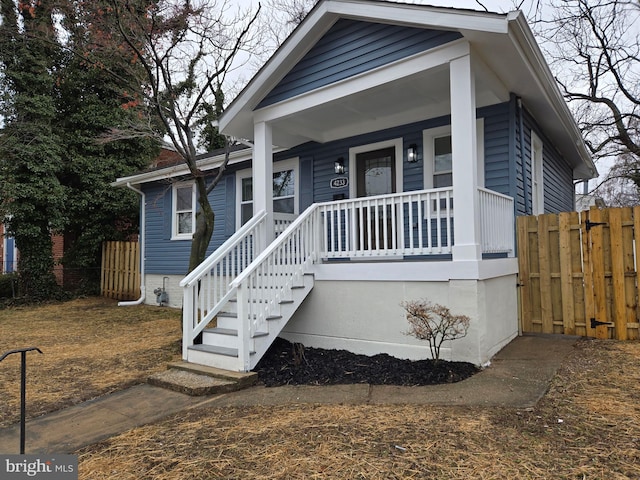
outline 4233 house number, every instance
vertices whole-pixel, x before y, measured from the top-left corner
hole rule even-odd
[[[338,177],[330,180],[330,188],[334,189],[347,187],[349,182],[348,181],[348,177]]]

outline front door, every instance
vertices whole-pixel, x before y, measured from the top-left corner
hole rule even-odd
[[[395,147],[392,147],[356,154],[356,192],[358,197],[368,197],[396,193],[396,168]],[[394,247],[392,235],[392,218],[391,205],[382,206],[374,204],[362,205],[358,226],[363,225],[358,228],[358,248],[364,250],[386,250]]]

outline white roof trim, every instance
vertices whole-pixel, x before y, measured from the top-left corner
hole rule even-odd
[[[513,42],[520,50],[522,58],[529,64],[533,78],[539,83],[540,87],[545,93],[548,104],[552,106],[562,124],[563,128],[572,138],[580,156],[585,164],[584,168],[578,167],[575,172],[579,177],[597,177],[597,169],[587,148],[582,135],[550,69],[524,16],[521,12],[514,12],[510,17],[510,24],[514,27],[510,30],[509,35]]]
[[[469,10],[459,11],[443,7],[430,7],[390,2],[372,2],[368,0],[325,0],[318,3],[295,30],[222,114],[219,119],[220,131],[224,132],[225,127],[247,108],[253,109],[277,84],[339,18],[348,18],[428,28],[485,31],[504,34],[508,32],[507,16],[503,14],[479,12]]]
[[[126,184],[137,185],[182,176],[189,175],[190,171],[185,163],[180,163],[171,166],[116,179],[117,180],[110,185],[116,187],[123,187],[128,185]],[[225,154],[202,158],[197,163],[198,168],[204,171],[215,169],[224,163]],[[243,162],[252,159],[252,149],[234,151],[229,154],[229,165]]]

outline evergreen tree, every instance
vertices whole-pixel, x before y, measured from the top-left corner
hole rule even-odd
[[[138,198],[132,191],[117,191],[109,185],[114,179],[144,168],[159,151],[157,144],[147,136],[105,143],[97,140],[112,128],[125,128],[148,117],[134,88],[125,91],[113,82],[117,77],[130,79],[140,68],[118,54],[118,44],[109,43],[111,32],[95,28],[94,16],[101,14],[99,2],[76,2],[69,0],[55,2],[19,2],[0,0],[2,20],[0,28],[0,65],[2,69],[2,102],[5,123],[0,140],[0,177],[3,211],[9,215],[8,232],[15,236],[19,254],[18,270],[23,294],[34,301],[49,298],[58,292],[53,272],[51,233],[63,233],[66,249],[64,259],[65,273],[71,271],[82,284],[96,286],[99,276],[101,245],[104,240],[118,240],[137,230]],[[79,53],[98,43],[110,44],[109,64],[97,65],[86,61]],[[128,85],[142,85],[134,80]]]
[[[2,24],[0,28],[0,62],[2,66],[4,126],[0,143],[0,160],[2,164],[1,187],[4,207],[9,213],[8,232],[14,236],[20,253],[18,263],[19,279],[22,293],[35,300],[48,298],[57,291],[53,267],[51,232],[60,231],[65,222],[65,192],[58,179],[62,166],[62,143],[55,127],[56,118],[55,91],[60,55],[53,20],[52,2],[20,2],[17,7],[12,0],[1,0]]]
[[[129,175],[146,167],[159,152],[158,143],[150,138],[135,138],[110,142],[99,142],[100,137],[113,128],[122,128],[138,121],[139,117],[146,116],[142,106],[116,84],[114,76],[104,70],[108,68],[122,77],[129,74],[131,65],[121,65],[122,57],[113,55],[111,65],[99,66],[86,62],[77,52],[100,40],[92,29],[91,17],[97,4],[82,2],[83,10],[66,13],[64,26],[69,35],[66,41],[65,74],[61,82],[57,108],[62,140],[65,146],[65,155],[59,179],[66,189],[68,219],[64,229],[66,249],[63,261],[65,272],[74,272],[86,286],[98,286],[102,242],[108,240],[121,240],[138,231],[138,196],[131,191],[115,190],[110,184],[116,178]],[[101,37],[109,32],[97,32]]]

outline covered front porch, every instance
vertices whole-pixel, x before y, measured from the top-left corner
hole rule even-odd
[[[454,261],[479,261],[488,253],[513,254],[513,200],[484,188],[483,139],[478,137],[477,96],[482,98],[480,105],[509,100],[509,94],[493,84],[480,60],[475,58],[467,42],[458,40],[382,68],[373,75],[375,86],[359,77],[347,79],[313,92],[258,108],[251,115],[253,150],[252,173],[252,195],[254,216],[263,210],[266,214],[267,245],[282,228],[274,211],[274,148],[291,148],[305,141],[324,143],[361,135],[368,129],[388,128],[437,115],[448,116],[450,120],[446,135],[450,142],[444,173],[436,179],[435,152],[429,152],[429,141],[414,145],[401,136],[396,140],[349,147],[349,159],[338,159],[347,164],[344,179],[349,182],[349,192],[345,199],[328,203],[320,209],[327,236],[323,241],[325,259],[345,259],[434,255],[446,255]],[[420,158],[422,188],[409,190],[406,164]],[[357,161],[359,155],[377,154],[376,161],[391,158],[391,163],[382,167],[371,167],[363,173]],[[389,175],[389,186],[379,194],[380,189],[363,187],[376,175]],[[497,231],[488,223],[497,223],[492,215],[499,215],[506,228]],[[395,96],[393,105],[381,100],[391,93]]]
[[[340,310],[333,317],[345,314],[351,319],[338,327],[372,318],[363,314],[361,305],[371,304],[369,289],[361,284],[376,285],[389,293],[383,300],[385,307],[391,308],[393,323],[399,323],[397,308],[406,287],[422,296],[440,298],[445,291],[445,303],[460,304],[458,296],[448,299],[451,282],[462,282],[463,291],[477,292],[463,301],[476,305],[467,312],[475,319],[480,315],[475,302],[497,297],[512,280],[515,274],[513,218],[513,199],[485,189],[478,189],[479,213],[476,225],[480,233],[478,239],[482,255],[498,258],[460,261],[456,244],[453,189],[443,188],[314,204],[282,230],[275,232],[266,212],[259,212],[180,283],[184,290],[183,315],[183,357],[187,360],[234,370],[251,370],[274,340],[293,318],[294,335],[302,335],[307,344],[332,335],[310,333],[305,323],[310,322],[311,330],[331,327],[334,323],[323,314],[335,307]],[[325,294],[343,290],[346,281],[361,292],[340,304],[314,306],[314,301],[304,301],[317,283]],[[312,313],[299,316],[305,320],[295,323],[296,313],[304,302]],[[406,355],[411,350],[397,340],[383,351],[398,348]],[[488,293],[478,294],[479,285],[502,278],[490,288],[482,286]],[[367,332],[377,332],[384,323],[376,320],[370,326]],[[369,348],[372,342],[351,338],[346,345],[360,341]],[[469,355],[470,361],[481,362],[486,356]],[[513,328],[507,332],[501,341],[513,335]],[[339,330],[333,329],[333,336],[340,337]],[[207,328],[215,318],[215,328]],[[196,342],[202,333],[202,345]]]

